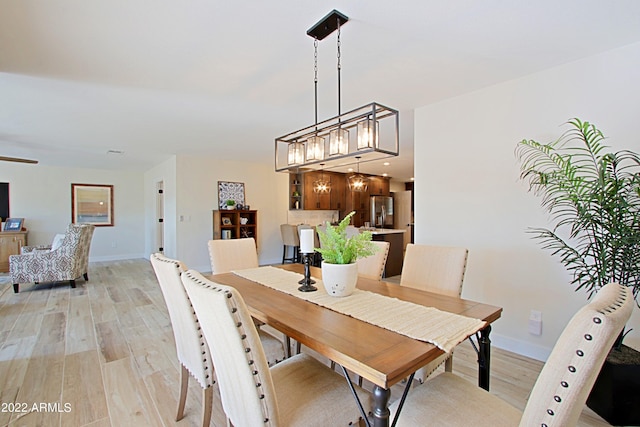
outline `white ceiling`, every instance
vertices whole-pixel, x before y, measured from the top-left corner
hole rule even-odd
[[[519,1],[491,0],[336,1],[332,3],[303,0],[240,1],[172,0],[0,0],[0,155],[34,158],[47,165],[147,169],[174,154],[216,155],[222,158],[273,161],[274,138],[313,123],[313,41],[305,32],[334,8],[351,18],[342,31],[342,111],[375,101],[400,110],[401,156],[387,168],[392,177],[407,181],[413,173],[413,109],[610,49],[640,41],[640,1],[558,0]],[[319,119],[337,114],[336,33],[319,43]],[[125,151],[122,155],[107,155],[108,149]]]

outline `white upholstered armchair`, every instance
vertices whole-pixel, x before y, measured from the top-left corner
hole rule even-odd
[[[75,280],[82,275],[88,281],[88,260],[91,241],[95,226],[88,224],[70,224],[59,247],[55,249],[47,250],[39,249],[28,251],[20,255],[11,255],[9,259],[10,265],[10,274],[15,294],[19,292],[19,283],[38,283],[58,281],[69,281],[72,288],[75,288]]]

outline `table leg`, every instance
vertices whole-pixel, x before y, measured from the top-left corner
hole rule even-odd
[[[390,412],[388,408],[389,399],[391,394],[390,389],[386,389],[379,386],[375,385],[373,391],[373,427],[389,427],[389,422]]]
[[[490,374],[490,358],[491,342],[489,337],[491,330],[491,326],[489,325],[480,331],[479,344],[478,358],[479,372],[478,383],[480,387],[488,391],[489,390]]]

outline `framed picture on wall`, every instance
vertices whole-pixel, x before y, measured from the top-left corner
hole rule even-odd
[[[23,225],[24,219],[25,218],[7,218],[4,224],[4,231],[21,231]]]
[[[92,224],[96,226],[114,226],[113,211],[113,185],[77,184],[72,184],[72,222],[75,224]]]
[[[231,201],[236,202],[231,206],[240,205],[245,205],[245,190],[244,183],[222,181],[218,181],[218,196],[219,210],[227,209],[227,201]]]

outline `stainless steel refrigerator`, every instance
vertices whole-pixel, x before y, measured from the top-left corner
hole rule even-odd
[[[393,198],[386,196],[371,196],[370,205],[370,221],[372,227],[381,228],[393,228]]]

